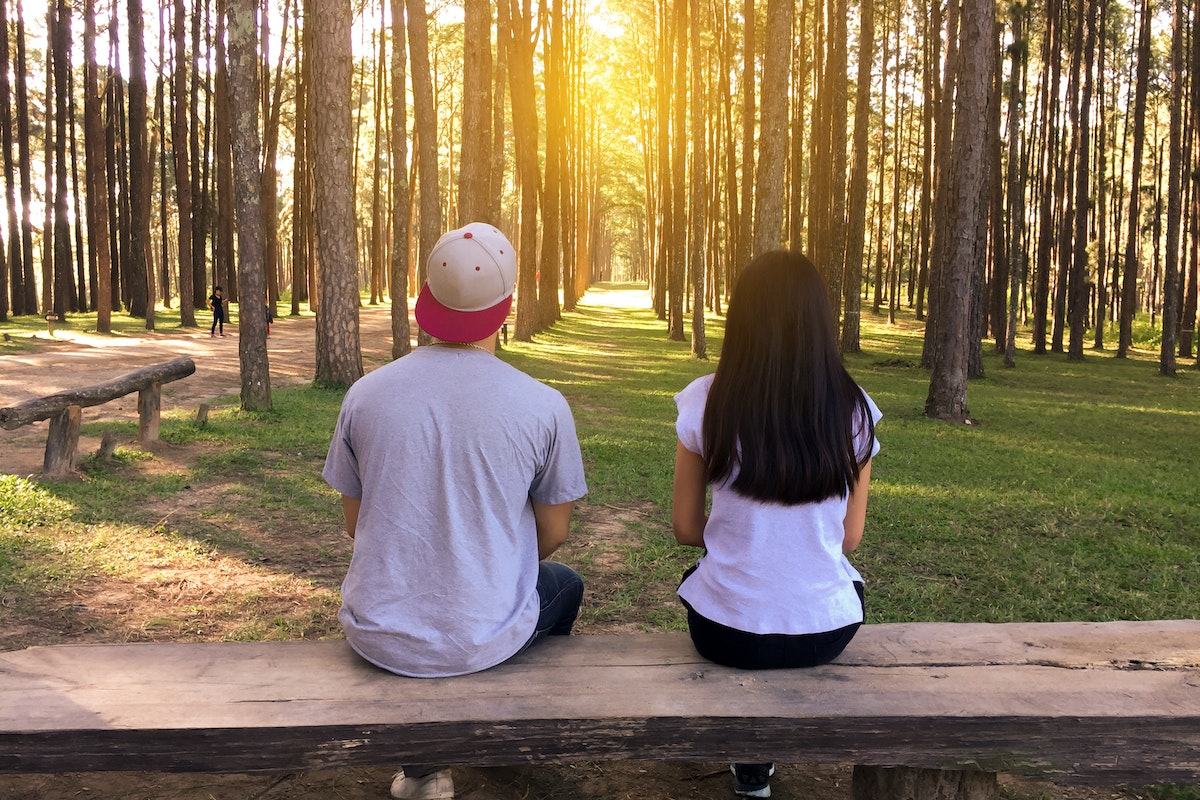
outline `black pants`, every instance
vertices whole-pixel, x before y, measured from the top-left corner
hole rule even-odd
[[[760,634],[741,631],[710,620],[696,612],[687,602],[683,601],[688,614],[688,626],[693,643],[701,656],[716,663],[740,669],[767,669],[812,667],[830,662],[843,652],[862,624],[856,623],[831,631],[809,634]],[[856,581],[854,585],[865,610],[864,588],[862,583]]]

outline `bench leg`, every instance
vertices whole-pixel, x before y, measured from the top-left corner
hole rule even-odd
[[[74,468],[80,429],[81,407],[73,404],[51,418],[49,427],[43,464],[43,474],[48,477],[62,477],[69,474]]]
[[[138,400],[139,422],[139,443],[158,442],[159,436],[161,397],[161,383],[155,382],[139,391]]]
[[[999,794],[996,773],[977,771],[963,771],[900,767],[881,767],[856,765],[854,769],[852,782],[853,800],[995,800]]]

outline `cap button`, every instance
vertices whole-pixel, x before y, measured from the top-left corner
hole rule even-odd
[[[473,234],[471,232],[467,232],[463,235],[465,239],[469,239],[473,238]]]

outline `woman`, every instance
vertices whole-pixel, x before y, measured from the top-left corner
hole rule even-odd
[[[676,396],[678,436],[672,518],[674,535],[679,543],[706,549],[702,557],[684,576],[678,592],[687,610],[690,635],[700,655],[715,662],[743,669],[810,667],[831,661],[843,651],[863,621],[863,581],[844,555],[856,549],[863,533],[872,456],[879,450],[873,428],[881,412],[849,375],[839,359],[833,314],[820,275],[805,255],[774,250],[755,258],[740,275],[728,309],[724,344],[716,373],[697,379]],[[773,764],[733,764],[737,795],[769,798]],[[705,513],[707,491],[712,494],[711,513]]]

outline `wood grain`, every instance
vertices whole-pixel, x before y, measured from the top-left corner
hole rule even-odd
[[[1200,779],[1200,621],[1096,623],[966,624],[918,623],[865,626],[838,662],[814,669],[749,672],[724,668],[700,659],[683,633],[555,638],[489,671],[452,679],[406,679],[371,667],[341,641],[252,643],[186,643],[53,646],[0,654],[0,771],[143,769],[166,771],[272,771],[373,763],[465,763],[488,765],[615,759],[724,760],[834,763],[1014,772],[1069,782],[1109,783],[1194,782]]]

